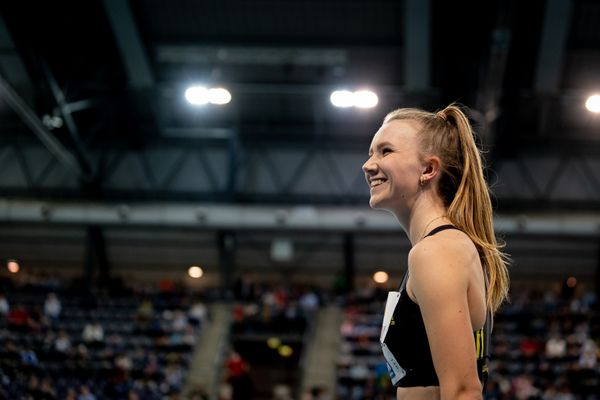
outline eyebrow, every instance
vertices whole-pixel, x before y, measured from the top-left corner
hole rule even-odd
[[[378,150],[384,147],[393,147],[392,143],[388,142],[380,142],[376,147]],[[370,157],[373,153],[373,150],[371,149],[369,149],[369,155]]]

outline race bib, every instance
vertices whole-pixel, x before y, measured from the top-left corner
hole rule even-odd
[[[385,309],[380,338],[380,341],[384,357],[386,361],[392,384],[395,385],[406,375],[406,371],[401,367],[392,353],[389,349],[385,342],[386,336],[390,326],[393,322],[393,314],[400,298],[400,292],[396,291],[388,292],[388,296]]]

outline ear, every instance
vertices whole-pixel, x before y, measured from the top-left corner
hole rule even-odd
[[[441,160],[438,156],[432,155],[434,156],[428,156],[424,161],[424,167],[423,171],[421,175],[421,179],[426,182],[430,182],[440,175],[441,167]]]

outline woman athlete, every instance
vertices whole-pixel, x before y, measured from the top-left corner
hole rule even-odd
[[[399,109],[388,114],[373,138],[368,158],[363,167],[370,190],[370,207],[387,210],[395,216],[413,244],[408,257],[408,268],[399,291],[389,293],[381,336],[382,347],[393,383],[397,388],[397,399],[482,399],[482,390],[486,379],[492,316],[507,296],[508,288],[507,256],[501,252],[494,234],[491,203],[480,156],[469,120],[458,106],[451,105],[435,114],[417,109]]]

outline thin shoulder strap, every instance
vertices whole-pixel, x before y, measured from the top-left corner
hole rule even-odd
[[[451,224],[445,224],[447,225],[442,225],[435,228],[425,235],[424,238],[427,237],[431,236],[439,232],[445,230],[450,229],[461,230],[455,226]]]
[[[430,236],[431,236],[443,230],[449,229],[453,229],[460,230],[460,229],[450,224],[445,224],[447,225],[442,225],[437,227],[432,230],[426,235],[425,234],[424,238]],[[405,289],[407,280],[409,275],[409,271],[407,267],[407,269],[405,272],[400,286],[399,291],[404,291]]]

